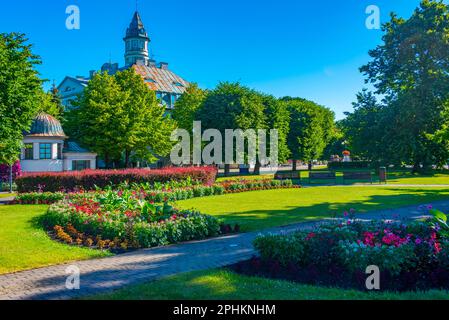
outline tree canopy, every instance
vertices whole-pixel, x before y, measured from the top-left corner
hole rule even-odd
[[[42,90],[41,88],[42,82],[35,68],[41,62],[39,57],[32,52],[32,46],[28,43],[24,34],[17,33],[3,34],[0,34],[0,163],[12,165],[19,158],[23,137],[23,132],[29,130],[32,121],[39,107],[38,97]]]
[[[66,127],[70,135],[105,159],[108,167],[111,161],[119,162],[123,155],[125,166],[130,166],[131,156],[151,162],[156,160],[156,155],[164,156],[171,150],[170,134],[175,126],[171,119],[164,117],[165,108],[158,103],[154,92],[147,87],[141,76],[135,73],[134,69],[128,69],[113,76],[106,73],[99,73],[94,76],[78,99],[73,103],[74,107],[67,115]]]
[[[193,123],[196,119],[195,120],[195,116],[198,110],[201,106],[205,99],[207,94],[207,91],[200,89],[196,83],[192,83],[181,96],[176,102],[172,114],[172,118],[176,121],[179,128],[184,129],[191,133],[193,128]]]
[[[39,103],[38,112],[44,112],[54,117],[59,120],[63,120],[64,109],[62,105],[61,100],[57,92],[53,91],[54,92],[45,92],[43,91],[38,94]]]
[[[301,160],[308,163],[310,168],[313,160],[320,159],[326,147],[331,141],[335,133],[334,124],[334,114],[331,110],[306,99],[286,97],[282,99],[290,112],[290,129],[287,140],[289,149],[291,150],[294,165],[292,170],[296,170],[296,161]]]
[[[449,123],[448,99],[449,95],[449,6],[438,0],[423,0],[409,19],[403,19],[392,13],[390,21],[383,26],[383,43],[369,53],[373,60],[361,68],[361,72],[366,76],[366,82],[374,85],[375,93],[383,98],[379,103],[372,93],[363,92],[358,95],[354,112],[348,115],[346,129],[353,149],[369,159],[380,159],[386,163],[401,164],[413,164],[415,170],[424,169],[433,164],[442,165],[449,159],[449,150],[446,143],[441,138]],[[361,147],[365,141],[365,150]]]

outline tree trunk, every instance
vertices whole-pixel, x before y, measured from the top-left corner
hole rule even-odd
[[[9,176],[10,192],[11,194],[13,191],[13,175],[12,173],[13,169],[13,165],[10,165]]]
[[[254,170],[254,174],[256,175],[260,175],[261,173],[261,163],[258,161],[257,160],[255,166]]]
[[[224,173],[224,174],[227,178],[230,174],[230,166],[229,164],[225,164]]]
[[[293,167],[292,171],[297,171],[297,161],[295,158],[293,161]]]
[[[309,162],[308,165],[308,170],[311,171],[312,171],[313,167],[313,162]]]
[[[104,157],[105,163],[105,167],[106,169],[110,169],[110,161],[108,153],[107,155],[106,153]]]
[[[420,169],[420,165],[419,161],[416,161],[413,166],[412,173],[418,173]]]
[[[125,153],[125,166],[126,168],[130,168],[130,156],[131,152],[128,150],[126,150]]]

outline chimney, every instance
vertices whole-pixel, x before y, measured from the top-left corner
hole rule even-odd
[[[148,60],[148,66],[156,66],[156,61],[152,59]]]
[[[164,70],[168,70],[168,63],[164,62],[160,62],[159,67],[159,68]]]

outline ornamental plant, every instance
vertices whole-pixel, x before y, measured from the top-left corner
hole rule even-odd
[[[259,254],[255,261],[248,262],[244,268],[246,273],[262,275],[315,284],[327,283],[338,286],[364,288],[364,282],[366,278],[365,271],[368,266],[375,265],[379,267],[381,271],[383,289],[402,290],[438,288],[449,288],[449,239],[442,228],[435,228],[435,221],[391,222],[374,222],[368,223],[346,218],[344,220],[320,226],[310,231],[302,231],[287,235],[270,235],[260,236],[254,240],[254,245]]]
[[[209,186],[198,184],[198,182],[176,181],[171,181],[163,184],[159,183],[154,185],[147,183],[140,184],[136,183],[131,184],[127,183],[122,183],[116,188],[109,186],[103,189],[99,188],[94,192],[86,192],[82,191],[69,193],[57,192],[53,193],[49,192],[39,192],[23,193],[18,195],[12,204],[51,204],[65,199],[69,200],[90,199],[98,195],[101,197],[105,196],[121,198],[118,202],[124,202],[123,196],[129,198],[130,196],[153,203],[160,203],[177,201],[206,196],[221,195],[229,193],[235,193],[286,188],[300,188],[299,186],[295,186],[291,180],[285,180],[281,181],[275,180],[262,180],[258,181],[244,180],[239,181],[234,181],[218,183]]]
[[[202,184],[206,185],[210,185],[215,182],[217,174],[217,167],[186,167],[184,168],[167,168],[158,170],[140,169],[114,170],[90,170],[70,172],[46,173],[33,173],[25,174],[17,178],[16,181],[19,193],[36,192],[75,192],[83,190],[93,191],[97,188],[105,188],[109,186],[115,187],[125,183],[148,183],[152,185],[159,183],[165,183],[171,181],[198,181]]]
[[[197,240],[220,235],[220,221],[216,218],[193,211],[186,210],[182,211],[174,208],[166,202],[160,205],[153,204],[140,197],[135,191],[109,191],[95,194],[89,198],[74,198],[51,205],[41,221],[45,228],[55,231],[58,239],[71,243],[75,240],[76,244],[90,246],[96,243],[98,247],[104,247],[108,244],[113,249],[127,250],[129,248],[144,248],[165,245],[182,241]],[[66,233],[72,241],[67,241]]]

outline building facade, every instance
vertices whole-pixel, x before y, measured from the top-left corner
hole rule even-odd
[[[52,116],[41,112],[33,121],[30,131],[25,133],[23,138],[24,148],[22,148],[20,160],[21,166],[23,172],[53,172],[76,171],[96,168],[96,161],[97,155],[79,147],[77,143],[73,141],[69,141],[63,130],[60,122]]]
[[[189,83],[169,69],[168,63],[162,62],[158,63],[150,58],[149,47],[151,40],[146,30],[139,13],[135,12],[131,22],[125,33],[123,40],[125,44],[125,52],[124,57],[125,65],[120,68],[118,63],[104,63],[100,70],[102,72],[106,71],[110,74],[114,74],[119,71],[132,68],[141,76],[150,89],[154,91],[161,104],[169,110],[173,109],[175,102],[185,91],[188,87]],[[72,107],[71,101],[75,99],[84,89],[87,85],[90,79],[95,75],[96,71],[90,71],[89,76],[85,77],[80,76],[74,77],[66,77],[57,88],[62,100],[64,107],[68,109]]]

